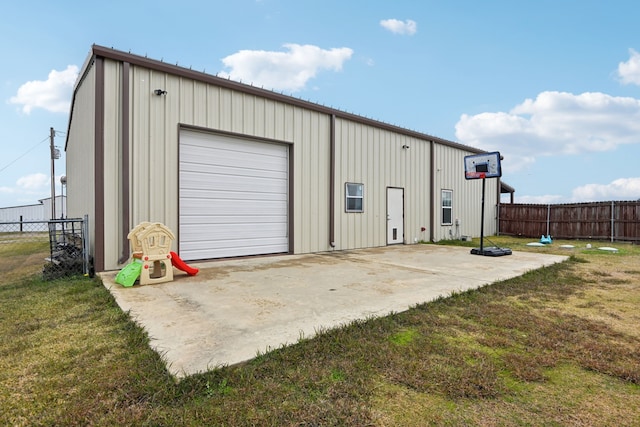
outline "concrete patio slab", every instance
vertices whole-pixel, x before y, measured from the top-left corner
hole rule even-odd
[[[418,304],[457,292],[479,287],[565,260],[566,256],[516,252],[509,256],[491,257],[470,254],[469,248],[418,244],[316,254],[261,257],[193,263],[201,270],[197,276],[188,276],[176,269],[173,282],[125,288],[115,283],[116,271],[101,274],[104,285],[114,296],[119,306],[149,333],[152,347],[166,359],[170,371],[179,378],[221,366],[235,364],[253,358],[259,353],[297,342],[302,337],[311,337],[318,331],[349,323],[354,320],[400,312]]]

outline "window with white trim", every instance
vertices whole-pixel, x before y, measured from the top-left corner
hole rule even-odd
[[[346,212],[363,212],[363,197],[364,185],[357,183],[345,183],[345,202]]]
[[[442,206],[442,220],[441,218],[442,225],[452,225],[452,206],[453,190],[442,190],[441,194]]]

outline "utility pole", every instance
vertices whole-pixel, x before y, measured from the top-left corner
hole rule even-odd
[[[55,167],[54,163],[56,158],[56,150],[54,144],[55,131],[52,126],[50,129],[50,146],[51,168],[51,219],[54,220],[56,219],[55,196]]]

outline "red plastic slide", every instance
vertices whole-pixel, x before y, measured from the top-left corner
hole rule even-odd
[[[187,264],[179,257],[177,253],[170,251],[172,265],[178,269],[183,271],[192,276],[198,274],[199,270],[198,268],[192,267]]]

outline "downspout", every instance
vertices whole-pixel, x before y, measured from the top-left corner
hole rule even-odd
[[[104,257],[105,232],[104,215],[104,209],[105,205],[104,196],[104,96],[105,89],[104,64],[104,58],[96,55],[95,62],[96,71],[95,78],[95,88],[94,134],[94,209],[95,223],[94,262],[95,271],[100,272],[104,271],[105,262]]]
[[[130,243],[127,236],[130,230],[130,144],[129,132],[130,124],[130,62],[123,62],[123,71],[121,91],[121,160],[122,175],[121,180],[121,205],[122,209],[121,213],[122,225],[121,233],[122,245],[122,253],[118,263],[123,264],[129,259],[130,251]]]
[[[336,143],[335,136],[335,114],[330,115],[330,162],[329,195],[329,244],[331,248],[335,248],[336,244],[335,243],[335,156],[336,158],[335,147]]]
[[[435,142],[430,140],[430,201],[431,207],[430,220],[429,241],[434,243],[435,217],[435,170]]]

